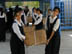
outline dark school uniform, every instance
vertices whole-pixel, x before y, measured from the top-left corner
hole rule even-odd
[[[5,35],[6,29],[5,30],[6,24],[6,16],[3,12],[2,16],[0,11],[0,41],[5,41],[6,39]]]
[[[23,21],[24,25],[27,25],[27,19],[25,13],[22,13],[21,20]]]
[[[32,18],[32,23],[34,24],[38,15],[36,14],[38,13],[33,13]]]
[[[24,40],[20,39],[22,38],[25,39],[25,34],[23,30],[23,24],[21,20],[20,23],[15,19],[12,26],[12,34],[10,42],[11,54],[25,54],[25,53]]]
[[[13,17],[14,17],[13,12],[13,11],[10,7],[6,14],[7,18],[7,24],[6,22],[7,27],[6,25],[6,30],[12,31],[11,30],[12,24],[14,20]]]
[[[45,52],[45,54],[59,54],[60,44],[60,38],[59,25],[60,27],[59,21],[60,21],[58,17],[56,15],[56,18],[55,16],[53,20],[51,17],[52,16],[48,17],[47,22],[47,26],[48,30],[46,31],[47,35],[47,38],[48,40],[53,30],[55,31],[55,33],[51,40],[50,41],[48,45],[46,45]],[[52,21],[52,22],[51,23],[51,21]]]
[[[47,25],[47,19],[52,15],[48,15],[46,16],[45,25],[45,30],[48,30]]]
[[[25,9],[24,12],[26,17],[30,15],[30,13],[29,9]]]
[[[36,19],[35,24],[34,22],[35,28],[37,30],[43,29],[43,17],[42,19],[43,15],[42,14],[38,15],[38,17]]]

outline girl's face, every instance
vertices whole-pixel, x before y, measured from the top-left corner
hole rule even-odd
[[[54,12],[53,10],[53,15],[56,16],[59,14],[59,10],[57,8]]]
[[[38,14],[40,14],[40,11],[37,11]]]
[[[48,14],[51,14],[51,12],[52,11],[48,10]]]
[[[34,13],[38,12],[36,10],[36,9],[34,9]]]
[[[18,19],[20,19],[22,15],[22,11],[21,11],[16,14],[16,15]]]

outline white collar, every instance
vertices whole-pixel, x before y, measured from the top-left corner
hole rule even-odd
[[[54,21],[57,17],[56,15],[53,19],[50,15],[51,20],[52,18]]]
[[[4,18],[5,17],[4,12],[2,16],[0,11],[0,18]]]
[[[20,27],[22,22],[20,18],[20,22],[19,23],[17,19],[15,19],[15,20]]]
[[[39,15],[37,16],[44,16],[41,14]]]
[[[37,13],[33,13],[33,15],[37,15]]]

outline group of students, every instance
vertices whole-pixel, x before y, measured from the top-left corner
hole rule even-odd
[[[11,28],[12,28],[11,31],[11,37],[10,42],[11,54],[25,54],[25,47],[24,40],[26,39],[24,31],[24,26],[27,26],[28,24],[26,21],[26,19],[24,11],[23,12],[22,8],[16,7],[14,14],[13,20]],[[60,18],[59,20],[58,16],[60,12],[60,9],[57,7],[56,6],[53,10],[53,11],[49,9],[50,13],[50,14],[47,15],[46,22],[46,26],[45,24],[46,28],[47,42],[46,43],[45,54],[59,54],[60,44],[60,34],[59,30],[60,26]],[[32,17],[32,24],[35,25],[35,29],[38,30],[43,29],[44,28],[43,21],[43,15],[42,11],[38,8],[33,8]],[[6,22],[5,21],[4,15],[5,16],[3,12],[2,13],[0,8],[0,22]],[[0,39],[2,34],[3,36],[3,32],[6,33],[4,32],[6,31],[2,30],[1,29],[5,29],[3,28],[4,26],[5,25],[0,23],[0,25]]]
[[[38,30],[43,29],[43,16],[42,11],[38,8],[33,8],[33,12],[32,17],[33,21],[31,22],[35,25],[35,29]]]
[[[57,7],[55,7],[52,12],[52,14],[49,14],[47,17],[46,22],[47,30],[46,28],[47,39],[45,51],[45,54],[59,54],[60,44],[60,34],[59,30],[60,24],[60,19],[58,17],[59,12],[60,14],[60,9]],[[11,52],[11,54],[25,54],[24,40],[26,39],[25,34],[23,31],[23,28],[24,24],[21,19],[22,15],[21,13],[23,13],[22,9],[20,8],[18,8],[15,13],[14,21],[12,27],[12,34],[10,42]],[[36,30],[43,29],[44,25],[43,27],[43,18],[42,11],[38,8],[33,8],[33,12],[32,16],[33,20],[32,22],[35,26],[35,28]]]
[[[2,6],[0,6],[0,42],[5,42],[6,40],[6,32],[9,32],[7,31],[11,32],[11,28],[14,20],[14,15],[16,14],[14,14],[16,9],[20,6],[18,5],[17,4],[15,8],[9,7],[11,8],[5,8]],[[27,24],[27,22],[26,17],[30,15],[29,9],[28,6],[25,6],[24,10],[23,8],[24,13],[23,16],[24,14],[25,24]],[[22,17],[22,19],[23,19],[23,18]]]
[[[25,34],[23,28],[24,30],[24,26],[28,26],[29,24],[28,22],[27,25],[25,19],[26,21],[26,19],[24,11],[20,8],[18,8],[15,10],[14,17],[14,21],[12,25],[12,35],[10,40],[11,54],[25,54],[24,40],[26,39]],[[39,8],[33,8],[33,12],[32,17],[33,21],[32,19],[32,24],[35,25],[35,29],[38,30],[43,28],[43,24],[42,20],[43,22],[42,17],[43,17],[42,12]]]

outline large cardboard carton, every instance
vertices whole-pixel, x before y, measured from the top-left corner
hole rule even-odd
[[[39,45],[47,43],[46,42],[46,33],[44,29],[40,30],[35,30],[34,28],[36,27],[33,26],[31,27],[25,27],[24,29],[26,38],[25,42],[26,46]]]
[[[24,26],[24,32],[26,33],[30,33],[34,31],[35,30],[35,26]]]
[[[31,46],[35,44],[35,39],[34,34],[35,36],[34,32],[34,28],[36,27],[32,26],[25,26],[24,29],[25,34],[26,38],[25,43],[27,46]]]
[[[36,38],[36,45],[39,45],[47,43],[46,42],[46,33],[44,29],[40,30],[36,30],[35,32]]]
[[[24,33],[25,31],[26,38],[25,42],[26,46],[39,45],[47,43],[46,42],[46,33],[44,29],[39,30],[35,30],[35,26],[34,25],[32,26],[24,26]],[[33,19],[29,18],[28,20],[29,24],[31,21],[29,21]],[[43,19],[44,21],[43,22],[45,23],[45,19]]]
[[[30,16],[28,17],[27,18],[27,22],[30,23],[32,22],[32,17]]]
[[[26,33],[24,34],[26,34],[26,38],[25,42],[26,46],[31,46],[35,44],[35,41],[34,32],[29,32],[31,33],[28,32]]]

